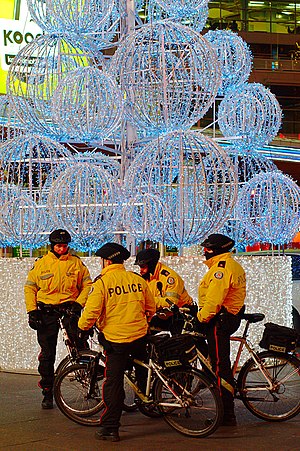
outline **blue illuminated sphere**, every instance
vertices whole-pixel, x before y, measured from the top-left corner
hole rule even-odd
[[[18,197],[14,197],[5,203],[0,210],[0,226],[1,234],[5,237],[6,245],[11,246],[17,246],[21,245],[27,249],[39,248],[46,243],[48,237],[42,233],[45,231],[44,210],[38,207],[34,200],[29,196],[22,192]]]
[[[198,8],[179,8],[181,9],[172,8],[167,10],[163,8],[154,0],[149,0],[145,6],[145,11],[146,15],[145,22],[151,23],[160,20],[168,19],[186,26],[191,28],[199,33],[202,31],[206,23],[209,14],[208,1],[204,1],[202,6]]]
[[[58,85],[52,97],[52,112],[54,120],[63,131],[67,135],[80,142],[84,142],[94,140],[99,140],[114,132],[120,123],[123,109],[121,93],[119,88],[110,76],[99,69],[95,67],[85,67],[76,69],[65,76]]]
[[[247,81],[251,72],[252,66],[252,55],[249,47],[245,41],[237,34],[229,30],[211,30],[205,34],[205,38],[209,41],[217,53],[221,69],[222,79],[222,84],[218,93],[220,95],[224,95],[229,89]]]
[[[120,45],[111,62],[111,70],[115,75],[126,94],[125,107],[126,116],[142,135],[156,135],[174,130],[190,128],[204,115],[214,101],[221,81],[219,65],[214,51],[209,43],[199,34],[189,28],[170,21],[160,21],[152,24],[147,24],[128,36]]]
[[[185,16],[187,17],[196,11],[208,5],[208,0],[155,0],[155,2],[170,14],[175,15]]]
[[[102,168],[86,161],[75,164],[60,175],[49,190],[48,203],[48,208],[57,223],[63,225],[63,228],[67,229],[74,238],[77,248],[83,251],[92,251],[99,248],[104,238],[114,230],[115,224],[121,212],[121,208],[119,204],[121,200],[121,196],[118,181]]]
[[[51,139],[29,133],[20,135],[12,139],[6,141],[0,144],[0,164],[2,175],[2,182],[8,185],[9,191],[12,185],[16,186],[20,191],[24,192],[36,202],[40,202],[46,185],[49,187],[61,171],[65,169],[67,165],[71,165],[74,160],[71,154],[67,149]]]
[[[243,150],[255,150],[260,147],[269,143],[275,138],[281,125],[282,113],[280,106],[274,94],[267,88],[259,83],[245,83],[229,91],[221,102],[218,111],[218,121],[219,127],[224,136],[230,141],[230,137],[237,137],[233,141],[234,146],[238,149]]]
[[[59,125],[53,123],[51,103],[55,90],[64,77],[70,72],[78,68],[88,66],[95,63],[96,50],[93,43],[86,38],[82,38],[80,46],[78,43],[78,36],[72,35],[62,35],[55,34],[40,36],[24,47],[15,57],[9,69],[7,81],[7,90],[12,107],[20,120],[25,127],[36,132],[45,134],[60,140],[69,139],[62,130]]]
[[[230,215],[236,199],[236,176],[231,162],[225,151],[218,147],[215,142],[199,133],[188,131],[180,131],[167,134],[151,141],[135,159],[129,168],[125,177],[124,185],[134,195],[147,193],[156,194],[169,213],[165,226],[164,243],[178,247],[188,246],[199,243],[211,230],[223,224]]]
[[[244,185],[239,194],[237,209],[238,216],[246,229],[256,242],[279,244],[289,243],[299,229],[300,225],[300,188],[292,179],[278,171],[274,172],[262,173],[255,176]]]
[[[164,242],[164,233],[165,225],[168,220],[168,207],[161,201],[159,196],[146,192],[148,193],[140,193],[130,198],[130,200],[125,203],[123,209],[123,222],[125,230],[135,237],[138,242],[149,240],[156,242]]]
[[[97,29],[104,23],[111,12],[114,4],[112,0],[31,0],[27,0],[31,17],[42,29],[49,33],[56,32],[65,32],[86,33],[93,32]]]

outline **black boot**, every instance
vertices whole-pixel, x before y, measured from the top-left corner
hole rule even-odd
[[[44,409],[53,409],[53,393],[51,389],[43,389],[42,394],[43,392],[44,397],[41,404],[43,410]]]

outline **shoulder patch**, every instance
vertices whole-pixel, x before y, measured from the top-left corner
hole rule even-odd
[[[224,274],[222,273],[224,272],[218,271],[214,273],[214,277],[217,279],[222,279]]]
[[[169,285],[173,285],[175,283],[175,279],[174,278],[170,276],[169,278],[168,276],[167,282]]]
[[[162,276],[163,275],[167,277],[170,273],[166,270],[164,268],[161,272]]]
[[[218,267],[225,268],[226,265],[226,261],[221,261],[218,263]]]

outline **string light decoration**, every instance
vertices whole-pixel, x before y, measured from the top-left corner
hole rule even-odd
[[[155,0],[149,0],[145,5],[145,16],[146,14],[145,22],[151,23],[160,20],[168,19],[186,26],[191,28],[195,31],[199,33],[202,31],[206,23],[209,14],[208,1],[204,1],[202,6],[198,8],[178,9],[174,8],[166,10],[159,5]],[[137,6],[137,10],[142,9]]]
[[[197,10],[204,7],[208,5],[208,0],[155,0],[155,2],[168,12],[174,15],[186,16],[187,17],[192,14]]]
[[[93,43],[85,37],[80,38],[81,45],[78,44],[79,37],[74,35],[65,35],[53,34],[39,36],[19,51],[9,68],[7,80],[7,90],[10,101],[15,112],[22,123],[31,130],[54,137],[59,140],[64,140],[68,138],[64,133],[59,125],[53,123],[51,105],[51,101],[55,91],[62,78],[75,69],[91,65],[96,62],[94,58],[97,51]]]
[[[257,152],[240,152],[232,147],[226,147],[226,151],[231,159],[238,177],[238,191],[240,191],[246,182],[259,173],[265,172],[276,171],[277,167],[273,162]],[[219,231],[219,232],[231,237],[235,240],[236,245],[234,246],[240,251],[245,251],[245,246],[254,244],[254,240],[238,218],[236,207],[234,207],[231,218],[226,221],[224,225]]]
[[[231,88],[243,83],[247,81],[250,75],[252,68],[252,55],[249,47],[245,41],[237,34],[229,30],[211,30],[205,34],[205,38],[209,41],[217,53],[221,69],[222,81],[222,85],[220,86],[218,94],[223,95]]]
[[[83,153],[78,153],[73,156],[77,162],[87,162],[100,167],[110,174],[116,180],[120,179],[121,165],[119,160],[115,158],[107,156],[99,151],[97,152],[90,151],[86,151]]]
[[[80,142],[85,142],[101,140],[116,130],[120,123],[122,115],[122,98],[119,88],[110,76],[102,71],[95,67],[83,67],[75,70],[66,75],[59,83],[52,97],[52,114],[55,122],[61,127],[65,134]]]
[[[77,250],[84,251],[92,251],[99,248],[105,236],[114,230],[115,223],[121,210],[121,195],[118,182],[107,172],[103,168],[88,162],[80,162],[74,164],[61,174],[53,184],[49,191],[48,202],[48,211],[56,218],[56,222],[69,231],[74,240]]]
[[[282,244],[290,242],[300,227],[300,188],[292,179],[278,171],[274,172],[262,173],[255,176],[246,183],[239,193],[237,208],[238,217],[255,241],[267,243]]]
[[[36,333],[28,327],[24,299],[24,286],[28,272],[33,266],[34,258],[14,259],[1,258],[0,263],[0,289],[3,301],[0,313],[0,335],[7,338],[0,341],[0,366],[2,370],[32,370],[36,371],[39,348],[36,338]],[[246,313],[261,312],[266,315],[265,322],[272,322],[292,327],[292,286],[291,257],[283,256],[272,257],[244,256],[235,257],[245,270],[247,279]],[[161,261],[172,268],[180,274],[190,295],[197,303],[198,296],[197,292],[199,283],[208,268],[203,263],[203,257],[194,256],[188,257],[162,257]],[[264,327],[262,321],[249,329],[249,338],[252,344],[259,350],[258,344],[261,338]],[[101,271],[100,258],[90,257],[83,259],[90,272],[92,278],[96,277]],[[58,339],[57,364],[66,354],[66,348],[62,339]],[[134,264],[135,258],[131,257],[125,264],[126,269],[136,271]],[[242,360],[249,357],[243,353]]]
[[[96,30],[94,30],[88,34],[89,38],[93,41],[99,51],[116,45],[116,39],[120,30],[120,18],[121,20],[119,9],[117,4],[114,4],[111,12],[109,16],[103,24]]]
[[[145,25],[136,31],[128,35],[120,44],[118,49],[112,59],[111,70],[119,81],[122,90],[126,92],[125,109],[126,116],[142,135],[154,135],[179,129],[186,129],[194,125],[197,120],[202,117],[214,101],[221,82],[220,69],[215,52],[209,43],[200,35],[191,29],[170,21],[160,21]]]
[[[223,224],[230,215],[236,200],[237,186],[237,180],[232,163],[224,150],[219,147],[213,140],[201,134],[190,131],[177,131],[159,137],[150,142],[135,159],[125,175],[124,185],[131,193],[149,193],[157,195],[170,212],[165,225],[164,243],[180,248],[198,243],[213,229],[218,225]]]
[[[45,210],[37,207],[37,205],[31,197],[23,193],[19,196],[7,201],[0,210],[0,230],[5,239],[8,246],[17,246],[21,245],[28,249],[38,248],[44,245],[48,237],[43,234],[45,227],[45,218],[44,216]]]
[[[167,206],[163,204],[158,196],[150,193],[136,194],[128,203],[125,203],[123,210],[123,223],[126,231],[136,238],[138,242],[149,240],[156,242],[164,242],[164,231],[165,225],[168,221],[168,210]]]
[[[29,196],[33,200],[40,203],[45,186],[50,186],[59,173],[74,161],[71,153],[64,147],[58,143],[48,138],[41,136],[28,133],[17,136],[0,144],[0,164],[1,170],[0,175],[3,183],[7,184],[9,191],[14,184],[21,191]]]
[[[114,5],[114,1],[108,0],[27,0],[29,12],[33,20],[45,31],[49,33],[58,32],[65,32],[86,33],[93,32],[101,26],[107,19]]]
[[[221,101],[218,112],[218,121],[219,127],[224,136],[230,141],[230,137],[237,137],[234,141],[234,145],[237,149],[244,150],[255,150],[260,147],[269,143],[277,134],[281,125],[282,113],[280,106],[276,98],[269,89],[258,83],[245,83],[228,91],[223,100]]]

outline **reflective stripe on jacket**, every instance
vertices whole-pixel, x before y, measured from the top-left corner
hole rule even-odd
[[[215,256],[204,262],[209,267],[208,271],[200,282],[198,293],[199,307],[198,318],[200,322],[207,322],[215,316],[220,310],[223,305],[229,313],[237,314],[244,304],[246,293],[246,278],[244,270],[238,262],[232,258],[231,252]]]
[[[168,299],[173,303],[181,307],[186,304],[190,305],[193,304],[193,300],[186,290],[182,278],[173,270],[160,262],[158,262],[156,266],[154,274],[150,277],[149,286],[151,291],[155,299],[157,309],[164,307],[168,307],[171,305],[165,300]]]
[[[101,277],[94,282],[85,307],[78,324],[79,328],[85,330],[89,329],[97,320],[97,325],[104,335],[107,340],[120,343],[127,342],[131,342],[146,335],[148,328],[148,322],[152,317],[156,311],[154,299],[149,289],[147,282],[140,276],[132,272],[126,270],[122,264],[111,264],[103,269],[101,273]]]
[[[26,307],[27,312],[37,309],[37,302],[42,302],[46,304],[50,304],[57,305],[67,301],[75,301],[84,306],[92,283],[88,269],[83,263],[79,257],[69,254],[63,255],[58,259],[53,252],[49,251],[46,255],[36,261],[33,268],[29,271],[24,288]]]

